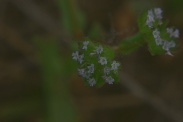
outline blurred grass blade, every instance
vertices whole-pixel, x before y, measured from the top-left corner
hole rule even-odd
[[[71,35],[76,36],[74,37],[80,38],[77,36],[82,36],[83,32],[82,33],[82,29],[84,29],[85,25],[86,21],[85,23],[85,18],[83,13],[79,10],[75,0],[57,0],[58,2],[59,7],[61,12],[62,20],[62,25],[67,32]]]
[[[39,48],[39,55],[40,61],[42,68],[43,82],[44,96],[46,101],[47,109],[46,121],[49,122],[75,122],[76,120],[75,112],[74,112],[72,103],[71,102],[68,86],[68,73],[66,76],[65,72],[64,63],[63,57],[60,56],[58,46],[56,42],[56,41],[51,40],[50,42],[48,39],[42,39],[40,38],[35,40]]]

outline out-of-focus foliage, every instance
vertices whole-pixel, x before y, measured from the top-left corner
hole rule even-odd
[[[78,41],[85,41],[84,37],[88,37],[88,40],[94,45],[109,45],[104,47],[105,53],[101,56],[105,56],[112,60],[114,58],[120,62],[123,62],[122,66],[124,71],[134,77],[138,84],[148,90],[153,94],[163,98],[168,105],[182,110],[182,64],[182,48],[179,52],[175,52],[174,58],[164,55],[165,51],[161,49],[155,43],[152,32],[145,23],[146,15],[139,16],[140,21],[137,28],[137,13],[145,8],[149,9],[155,6],[160,6],[165,10],[166,18],[170,24],[175,25],[182,30],[183,24],[182,0],[170,0],[156,1],[152,0],[148,1],[141,0],[137,1],[105,0],[57,0],[53,1],[45,0],[0,0],[0,51],[1,49],[0,64],[1,69],[0,78],[0,122],[92,122],[112,121],[117,122],[121,121],[130,122],[138,121],[143,122],[161,121],[171,122],[171,116],[165,116],[162,111],[152,106],[148,103],[144,104],[143,99],[135,97],[127,92],[131,90],[119,84],[109,85],[105,85],[99,89],[86,87],[83,84],[82,79],[76,73],[78,64],[72,60],[71,52],[78,50]],[[164,29],[167,24],[165,23],[163,27],[158,27],[162,37],[170,39]],[[147,49],[139,48],[147,43],[149,49],[152,54],[164,54],[154,57],[149,55]],[[84,52],[89,62],[95,60]],[[101,75],[99,69],[95,75],[100,78]],[[98,87],[105,82],[99,79]],[[118,81],[118,73],[114,73],[117,80]],[[39,36],[41,38],[32,39],[33,38]],[[77,107],[77,114],[74,107]],[[171,52],[175,49],[171,47]],[[90,49],[95,50],[94,46]]]
[[[71,71],[73,65],[71,64],[70,60],[68,61],[67,62],[62,53],[59,53],[59,48],[57,44],[58,42],[52,39],[41,38],[37,38],[35,41],[38,47],[39,51],[40,62],[42,67],[43,83],[43,91],[45,95],[46,103],[45,103],[47,110],[45,116],[45,121],[48,122],[76,122],[77,119],[75,111],[72,109],[74,108],[71,102],[70,95],[68,87],[69,83],[68,80],[72,70]],[[59,55],[61,54],[62,56]]]
[[[64,27],[70,35],[71,36],[75,36],[80,35],[81,32],[82,34],[82,29],[84,29],[86,24],[86,22],[84,14],[82,11],[80,11],[77,5],[75,0],[56,0],[58,1],[58,5],[60,10],[62,23],[62,27]]]

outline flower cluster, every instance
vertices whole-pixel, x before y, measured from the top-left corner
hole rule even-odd
[[[79,48],[79,51],[73,52],[72,55],[72,59],[78,62],[79,66],[78,67],[78,72],[79,76],[83,77],[86,82],[89,86],[93,86],[97,85],[97,86],[101,85],[105,83],[112,84],[116,81],[117,83],[118,68],[119,70],[120,63],[111,59],[114,58],[107,55],[106,56],[107,50],[106,46],[104,49],[102,45],[95,44],[89,41],[84,41]]]
[[[165,50],[168,55],[172,55],[170,51],[170,50],[176,46],[175,39],[179,38],[179,31],[178,29],[168,28],[163,28],[163,30],[161,25],[163,24],[162,17],[163,19],[162,14],[162,10],[159,8],[156,8],[149,10],[147,13],[146,25],[151,29],[152,29],[152,34],[154,39],[157,46],[161,46],[163,50]]]
[[[159,8],[155,8],[152,10],[153,9],[149,10],[148,9],[148,13],[146,23],[150,28],[152,28],[155,22],[158,21],[158,24],[161,25],[162,23],[162,17],[163,19],[162,14],[162,10]]]

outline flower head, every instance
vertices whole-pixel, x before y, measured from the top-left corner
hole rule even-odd
[[[160,32],[157,28],[153,31],[153,35],[155,39],[159,39],[160,37]]]
[[[82,50],[83,49],[87,50],[87,47],[89,43],[89,41],[84,41],[83,44]]]
[[[86,75],[85,69],[79,69],[78,67],[78,74],[83,77],[87,76]]]
[[[102,65],[107,64],[107,60],[106,57],[100,57],[98,62]]]
[[[173,49],[172,48],[176,46],[177,37],[178,39],[179,37],[179,31],[178,29],[170,28],[166,28],[167,23],[168,22],[163,20],[163,12],[161,8],[155,8],[148,10],[145,15],[143,13],[139,20],[138,25],[139,23],[139,28],[141,33],[144,34],[145,40],[146,40],[148,44],[149,50],[152,54],[159,54],[166,53],[170,55],[173,55],[169,52]]]
[[[73,53],[72,54],[73,59],[77,61],[81,64],[83,62],[84,54],[79,55],[79,52],[77,51]]]
[[[154,8],[154,13],[157,19],[161,20],[163,18],[162,15],[162,9],[160,8]]]
[[[114,80],[111,76],[105,76],[102,78],[104,78],[106,83],[111,84],[113,84]]]
[[[163,41],[160,36],[160,31],[156,28],[153,32],[154,40],[155,38],[156,45],[158,45],[158,46],[163,44]]]
[[[98,54],[101,54],[103,52],[103,48],[100,44],[99,47],[98,45],[94,51],[95,52]]]
[[[163,44],[164,40],[160,38],[156,39],[155,38],[156,45],[160,46],[161,45]]]
[[[83,78],[89,85],[90,86],[100,85],[104,83],[113,84],[117,78],[118,72],[116,71],[118,68],[118,67],[120,64],[115,61],[112,62],[112,56],[108,55],[105,56],[105,54],[110,53],[107,46],[104,49],[102,45],[95,44],[91,42],[87,41],[84,41],[82,46],[79,47],[79,50],[73,53],[72,54],[72,58],[77,61],[78,65],[78,70],[77,68],[78,74],[79,76],[83,77]],[[89,45],[90,49],[88,50],[87,51]],[[110,66],[111,64],[112,68]],[[113,71],[112,69],[113,67]],[[101,54],[102,53],[104,54]]]
[[[176,43],[173,41],[164,41],[163,47],[162,48],[166,51],[167,51],[168,56],[169,55],[173,55],[170,53],[170,48],[172,48],[176,46]]]
[[[179,30],[177,28],[174,32],[173,37],[178,38],[179,38]]]
[[[80,55],[79,54],[78,60],[80,64],[83,62],[84,54]]]
[[[88,73],[94,73],[94,64],[90,64],[92,65],[87,66],[88,70]]]
[[[149,28],[152,28],[153,27],[153,23],[158,20],[160,22],[157,24],[161,25],[162,24],[162,20],[160,19],[164,18],[162,16],[162,9],[160,8],[155,8],[152,10],[153,9],[149,10],[148,11],[146,23],[147,26],[148,24]]]
[[[167,28],[167,33],[171,36],[169,37],[179,38],[179,30],[177,29],[176,28],[174,32],[173,28]]]
[[[104,69],[104,74],[109,74],[111,69],[112,68],[106,67]]]
[[[148,10],[147,20],[146,21],[146,25],[147,25],[151,28],[153,25],[154,20],[155,22],[153,11],[152,10]]]
[[[96,84],[96,80],[94,78],[90,78],[89,77],[88,82],[90,86],[94,86]]]
[[[111,65],[113,67],[110,69],[114,70],[118,70],[118,68],[120,65],[118,62],[114,61],[113,61]]]
[[[75,52],[73,52],[72,55],[73,59],[77,61],[79,58],[79,52],[77,51]]]

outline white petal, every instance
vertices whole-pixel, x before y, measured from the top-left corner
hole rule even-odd
[[[98,62],[102,65],[107,64],[107,60],[106,57],[100,57]]]
[[[96,80],[94,78],[90,78],[88,81],[88,82],[90,86],[94,86],[96,84]]]

